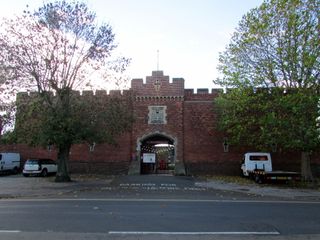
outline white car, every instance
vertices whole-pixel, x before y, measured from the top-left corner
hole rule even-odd
[[[31,175],[35,175],[45,177],[49,175],[50,174],[56,174],[57,170],[57,166],[56,162],[50,159],[29,159],[25,162],[23,170],[23,176],[27,177]]]

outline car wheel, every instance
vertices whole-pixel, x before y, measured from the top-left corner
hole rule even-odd
[[[43,169],[41,173],[42,178],[43,177],[47,177],[48,175],[48,173],[47,169]]]
[[[29,174],[23,174],[24,177],[29,177]]]
[[[262,184],[263,183],[262,178],[261,176],[257,175],[255,177],[255,182],[259,184]]]
[[[19,171],[17,167],[15,167],[12,171],[13,174],[18,174],[18,170]]]

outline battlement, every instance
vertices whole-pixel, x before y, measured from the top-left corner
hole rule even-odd
[[[184,79],[180,78],[173,78],[172,83],[169,82],[169,77],[163,75],[162,71],[154,71],[152,76],[147,78],[147,82],[143,84],[143,79],[132,79],[132,88],[128,90],[111,90],[108,92],[105,90],[98,90],[94,91],[90,90],[76,91],[72,91],[72,96],[87,99],[92,98],[106,100],[109,98],[116,97],[125,98],[131,96],[137,99],[143,99],[147,98],[156,99],[169,99],[200,100],[211,100],[221,94],[226,94],[230,93],[235,89],[226,89],[226,92],[221,88],[214,88],[209,90],[208,88],[188,89],[184,89]],[[258,88],[249,90],[253,92],[251,94],[266,93],[270,94],[277,93],[287,94],[296,91],[296,89],[274,88]],[[19,92],[17,95],[17,101],[27,101],[33,98],[37,98],[40,94],[36,92]],[[156,89],[158,79],[160,83],[160,89]],[[160,76],[156,80],[154,76]],[[54,96],[54,92],[49,94]]]
[[[251,93],[253,94],[257,94],[262,93],[267,94],[287,94],[296,93],[300,90],[297,88],[293,88],[275,87],[266,88],[262,87],[258,88],[248,88],[243,90]],[[223,92],[227,94],[233,92],[231,91],[235,91],[235,88],[227,88],[225,92]],[[310,91],[311,95],[314,90],[312,89],[304,89],[304,91]]]
[[[84,90],[82,91],[72,91],[71,95],[74,97],[80,97],[87,98],[94,97],[98,98],[119,97],[125,97],[130,95],[132,91],[128,90],[110,90],[109,93],[105,90],[98,90],[94,91],[90,90]],[[17,95],[17,100],[21,100],[26,99],[24,100],[35,98],[39,96],[39,93],[37,92],[19,92]],[[56,95],[52,92],[50,92],[51,97]]]
[[[220,94],[223,93],[223,89],[211,89],[211,92],[209,92],[209,89],[205,88],[204,88],[197,89],[197,92],[195,94],[194,89],[185,89],[184,94],[184,96],[185,100],[211,100],[216,97]]]
[[[152,75],[146,77],[146,82],[144,83],[143,79],[132,79],[131,82],[131,91],[132,89],[134,95],[139,96],[183,96],[184,94],[184,79],[182,78],[173,78],[171,83],[169,76],[165,75],[164,75],[163,71],[152,71]]]
[[[223,93],[223,89],[221,88],[217,88],[211,89],[211,92],[209,92],[209,89],[205,88],[200,88],[196,89],[196,94],[194,90],[195,89],[185,89],[184,93],[186,94],[183,94],[187,96],[192,95],[215,95],[221,93]]]

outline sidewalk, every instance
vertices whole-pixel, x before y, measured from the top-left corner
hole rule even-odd
[[[248,194],[249,195],[254,195],[262,197],[273,197],[289,199],[294,200],[305,200],[320,201],[320,190],[305,189],[297,188],[290,188],[284,185],[272,185],[274,186],[266,185],[260,185],[253,182],[252,183],[240,184],[218,180],[209,180],[205,181],[199,181],[194,184],[199,187],[204,187],[209,189],[213,189],[225,191],[229,191]]]
[[[49,197],[58,197],[64,195],[71,195],[76,196],[80,192],[84,192],[97,191],[102,189],[109,185],[114,178],[108,177],[84,177],[80,175],[72,176],[73,181],[65,183],[58,183],[54,182],[54,177],[49,177],[45,178],[39,177],[30,177],[26,178],[21,175],[11,175],[9,176],[0,176],[0,198],[26,198]]]
[[[0,176],[0,198],[23,198],[72,197],[84,197],[88,198],[92,197],[105,198],[119,196],[122,198],[139,197],[149,198],[150,197],[179,198],[211,199],[228,200],[232,199],[245,200],[265,200],[312,201],[320,201],[320,190],[286,188],[285,186],[269,185],[259,185],[252,182],[242,183],[237,183],[214,179],[209,179],[203,180],[190,177],[181,177],[157,175],[125,176],[102,176],[72,175],[73,182],[63,183],[54,183],[54,177],[43,178],[39,177],[32,177],[26,178],[20,175],[12,175],[8,176]]]

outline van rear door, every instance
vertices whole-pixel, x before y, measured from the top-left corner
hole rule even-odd
[[[250,164],[254,166],[254,169],[260,169],[265,171],[268,172],[272,171],[272,165],[270,155],[266,154],[253,154],[249,156],[249,158]]]

